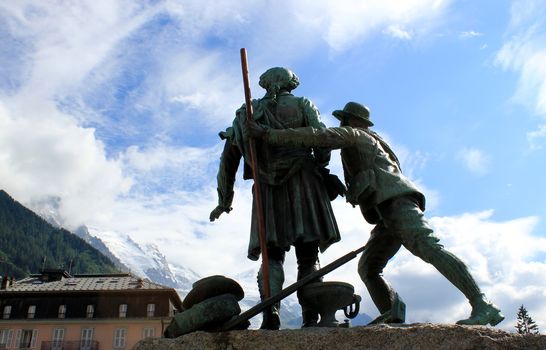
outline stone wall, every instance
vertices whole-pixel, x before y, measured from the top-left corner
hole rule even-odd
[[[316,349],[387,349],[391,350],[404,349],[523,349],[527,350],[536,349],[546,349],[546,335],[521,335],[487,327],[478,327],[451,325],[425,324],[411,324],[409,325],[382,325],[347,328],[315,328],[300,330],[282,330],[278,331],[256,330],[235,331],[216,333],[194,332],[175,339],[154,338],[141,341],[135,346],[135,350],[165,349],[174,350],[201,349],[228,350],[262,350],[281,349],[285,350]]]

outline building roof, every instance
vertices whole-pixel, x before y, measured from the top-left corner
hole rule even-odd
[[[122,291],[127,292],[132,290],[147,291],[156,291],[161,290],[170,291],[174,289],[173,289],[127,273],[123,274],[108,274],[78,275],[70,276],[69,274],[63,275],[57,279],[53,280],[48,280],[44,278],[44,274],[33,275],[15,282],[4,289],[0,290],[0,296],[2,293],[23,292],[78,292],[113,291]]]

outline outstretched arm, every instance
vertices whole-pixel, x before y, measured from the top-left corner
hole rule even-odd
[[[358,136],[365,133],[356,129],[349,127],[319,128],[311,127],[306,127],[286,129],[273,129],[267,128],[253,121],[247,121],[244,125],[243,132],[245,136],[263,140],[269,144],[276,145],[298,147],[323,147],[331,149],[338,149],[355,146],[361,141]]]
[[[232,144],[230,140],[226,138],[224,149],[220,160],[220,164],[217,176],[218,206],[210,213],[209,220],[212,222],[219,218],[221,214],[225,212],[228,213],[232,210],[231,206],[233,198],[234,192],[233,190],[236,174],[242,155],[238,148]]]

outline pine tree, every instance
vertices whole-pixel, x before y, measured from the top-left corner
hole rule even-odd
[[[525,307],[521,305],[518,311],[517,316],[517,323],[515,327],[519,334],[539,334],[539,330],[534,320],[529,316],[527,311]]]

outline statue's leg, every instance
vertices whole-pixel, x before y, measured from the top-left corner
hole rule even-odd
[[[270,296],[279,293],[282,289],[284,281],[284,274],[283,267],[285,252],[281,249],[274,248],[268,249],[269,259],[269,276]],[[278,330],[280,327],[280,303],[279,301],[263,312],[263,320],[260,329],[265,329]],[[257,276],[260,295],[262,302],[265,298],[265,295],[263,287],[263,276],[262,269],[261,266]]]
[[[296,243],[295,247],[298,269],[297,279],[299,280],[304,277],[317,270],[320,269],[320,265],[318,257],[318,242],[313,242],[309,243]],[[302,310],[302,328],[317,326],[319,316],[317,311],[305,308],[300,302]],[[314,281],[312,282],[317,282],[322,281],[322,277]],[[298,289],[297,297],[298,295],[298,301],[300,298],[300,293]]]
[[[393,217],[392,224],[399,233],[404,247],[413,254],[426,262],[431,264],[458,289],[464,294],[469,301],[473,309],[473,315],[487,313],[485,317],[480,316],[478,320],[474,318],[471,322],[477,322],[473,324],[496,324],[504,318],[496,307],[486,300],[479,287],[466,266],[458,257],[448,251],[441,245],[417,204],[409,199],[402,198],[394,203],[389,207],[389,217]]]
[[[396,237],[390,234],[383,224],[379,224],[372,230],[370,239],[367,244],[367,248],[363,252],[358,264],[358,272],[362,280],[365,284],[372,299],[381,314],[383,314],[391,310],[396,296],[396,294],[382,275],[383,270],[389,259],[393,257],[399,249],[401,245],[401,241]]]

